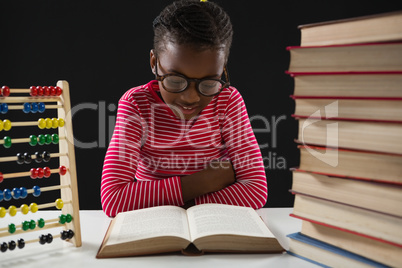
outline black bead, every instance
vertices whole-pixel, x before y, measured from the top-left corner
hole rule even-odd
[[[41,245],[45,244],[47,240],[47,236],[45,235],[40,235],[39,238],[39,242]]]
[[[69,229],[67,232],[68,232],[68,239],[70,239],[74,237],[74,233],[73,230]]]
[[[51,156],[49,152],[48,151],[44,151],[43,154],[43,161],[45,162],[49,162],[51,158]]]
[[[26,164],[30,164],[32,161],[31,155],[27,152],[25,152],[24,155],[24,161]]]
[[[61,238],[62,240],[66,240],[68,238],[68,234],[67,231],[61,231],[60,234],[61,234]]]
[[[8,248],[8,244],[5,242],[3,242],[0,247],[0,251],[2,252],[6,252]]]
[[[10,250],[14,250],[16,247],[16,242],[13,240],[11,240],[8,244],[9,251]]]
[[[24,155],[20,153],[17,153],[16,157],[17,155],[17,163],[19,164],[23,164],[24,162]]]
[[[48,243],[52,243],[53,239],[53,237],[50,233],[47,235],[46,242]]]
[[[42,154],[38,152],[35,152],[35,157],[36,155],[35,162],[37,163],[41,163],[43,160]]]
[[[21,249],[25,247],[25,243],[24,239],[19,239],[18,241],[18,245],[17,245],[19,249]]]

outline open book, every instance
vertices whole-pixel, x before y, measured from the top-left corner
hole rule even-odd
[[[104,239],[98,251],[97,258],[106,258],[145,255],[180,251],[187,255],[200,255],[206,252],[268,253],[283,252],[282,247],[254,209],[250,208],[217,204],[205,204],[192,207],[186,210],[182,208],[173,206],[162,206],[119,213],[111,222]]]

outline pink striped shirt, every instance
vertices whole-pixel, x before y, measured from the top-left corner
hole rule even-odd
[[[232,87],[223,90],[219,95],[215,96],[204,110],[203,109],[196,119],[188,121],[177,118],[167,105],[160,98],[157,93],[159,89],[156,80],[145,85],[130,89],[122,97],[119,102],[115,130],[105,157],[102,176],[101,189],[101,200],[103,209],[108,216],[114,216],[119,212],[161,205],[173,205],[180,206],[184,205],[181,190],[180,176],[188,175],[204,169],[207,163],[213,160],[225,158],[230,159],[235,170],[236,178],[235,183],[219,191],[201,196],[195,199],[195,204],[210,203],[220,203],[251,207],[255,209],[262,207],[267,201],[267,185],[264,167],[259,147],[252,130],[243,99],[237,90]]]

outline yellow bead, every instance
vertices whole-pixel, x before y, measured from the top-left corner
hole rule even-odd
[[[56,118],[52,118],[52,128],[54,129],[58,128],[58,119]]]
[[[58,125],[59,127],[63,127],[65,124],[65,120],[63,118],[59,118],[58,121]]]
[[[17,208],[15,206],[11,205],[8,209],[9,215],[11,216],[15,216],[17,212]]]
[[[7,211],[4,207],[0,207],[0,218],[6,217],[5,216],[7,212]]]
[[[38,126],[40,129],[44,129],[46,127],[46,123],[45,119],[41,118],[38,120]]]
[[[6,119],[4,120],[3,121],[3,127],[5,131],[9,131],[11,129],[12,125],[10,120]]]
[[[28,206],[29,205],[23,204],[22,204],[20,208],[23,215],[24,213],[24,215],[28,214],[29,210],[30,210]]]
[[[4,125],[3,121],[0,121],[0,131],[2,131],[4,127]]]
[[[58,199],[55,201],[56,205],[57,210],[58,209],[62,209],[64,205],[64,202],[60,199]]]
[[[46,128],[48,129],[52,128],[53,122],[52,124],[52,119],[48,118],[45,119],[46,123]]]
[[[29,208],[32,213],[36,213],[38,210],[38,205],[35,203],[31,203],[29,207]]]

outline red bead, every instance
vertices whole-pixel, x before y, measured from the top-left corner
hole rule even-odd
[[[0,183],[2,183],[4,179],[3,173],[0,172]]]
[[[34,168],[31,168],[30,173],[31,173],[30,176],[32,179],[36,179],[38,176],[38,170]]]
[[[36,176],[40,179],[44,177],[44,170],[42,168],[38,168],[36,169],[38,173],[38,176]]]
[[[49,87],[45,86],[43,88],[43,95],[45,96],[49,96],[50,95],[50,91]]]
[[[65,175],[67,171],[67,168],[65,166],[61,166],[60,165],[59,170],[60,175]]]
[[[57,86],[56,89],[56,96],[60,96],[62,93],[62,89],[61,88]]]
[[[38,86],[36,87],[37,91],[37,96],[43,96],[43,88],[40,86]]]
[[[50,96],[55,96],[56,94],[56,90],[54,86],[50,86],[49,88],[50,92]]]
[[[2,94],[0,94],[4,97],[8,97],[10,93],[10,90],[8,86],[3,86],[1,92],[2,90]]]
[[[32,96],[36,96],[38,92],[37,93],[37,88],[35,86],[31,86],[30,89],[30,95]]]
[[[51,173],[51,171],[49,167],[44,167],[43,169],[44,173],[44,177],[46,178],[50,177]]]

